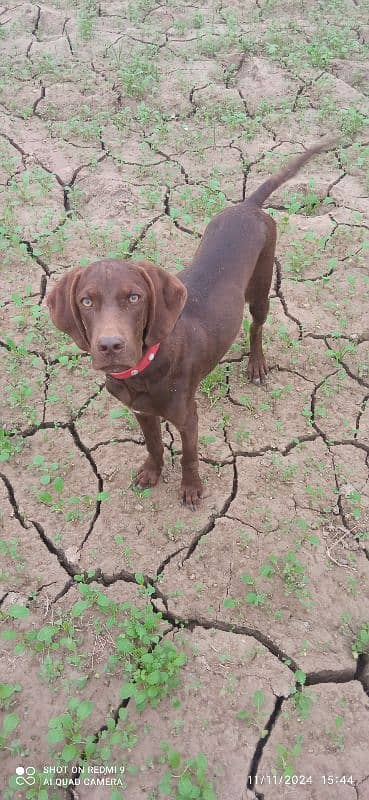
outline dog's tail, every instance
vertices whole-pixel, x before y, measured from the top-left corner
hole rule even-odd
[[[292,160],[287,166],[278,173],[265,181],[258,189],[245,199],[246,205],[255,205],[261,208],[266,199],[283,184],[292,178],[310,158],[317,154],[333,147],[336,143],[335,141],[326,139],[324,142],[320,142]]]

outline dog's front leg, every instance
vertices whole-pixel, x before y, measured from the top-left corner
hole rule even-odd
[[[160,419],[158,416],[151,416],[139,413],[134,415],[138,422],[144,435],[146,445],[148,452],[148,457],[138,470],[135,485],[143,489],[150,487],[155,486],[160,476],[163,465],[163,454],[164,450],[163,446]]]
[[[198,448],[198,420],[196,402],[193,401],[186,416],[185,424],[177,429],[180,433],[182,442],[182,457],[181,461],[182,469],[182,473],[181,494],[183,503],[194,511],[199,502],[203,492],[203,488],[199,473]]]

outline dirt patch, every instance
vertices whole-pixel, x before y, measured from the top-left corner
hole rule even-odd
[[[362,758],[361,748],[357,746],[357,736],[367,735],[368,721],[367,711],[363,711],[362,700],[362,687],[355,681],[346,686],[337,686],[312,687],[305,691],[313,698],[312,711],[308,724],[303,727],[315,732],[306,751],[306,738],[300,736],[301,724],[291,720],[294,716],[291,707],[291,701],[286,702],[280,717],[280,724],[275,728],[260,766],[259,778],[281,774],[280,766],[284,758],[289,758],[294,769],[294,774],[311,778],[311,783],[304,783],[302,778],[297,790],[300,798],[328,798],[332,796],[332,785],[329,776],[336,775],[338,779],[335,785],[335,793],[338,798],[345,800],[355,796],[357,785],[364,799],[367,788],[366,763]],[[270,786],[267,779],[263,783],[263,792],[266,799],[276,796],[272,778]],[[283,781],[278,795],[282,798],[287,798],[291,790]],[[306,771],[306,759],[310,768]]]
[[[187,656],[181,688],[176,692],[175,703],[165,701],[158,710],[146,710],[139,717],[133,713],[132,718],[138,727],[144,726],[145,734],[128,755],[130,767],[139,766],[139,773],[131,777],[127,771],[127,794],[135,800],[143,796],[149,797],[162,780],[167,768],[164,757],[165,743],[175,750],[193,757],[200,751],[207,757],[209,781],[225,796],[228,791],[234,796],[240,796],[246,784],[245,768],[250,758],[260,730],[272,712],[275,694],[288,694],[290,682],[289,670],[280,664],[276,673],[268,652],[248,637],[220,631],[202,631],[198,628],[191,634],[176,633],[172,641],[180,644]],[[253,699],[255,691],[260,693],[261,709],[257,711]],[[242,719],[242,710],[250,710],[250,721]],[[187,724],[188,708],[192,708],[191,725]],[[83,800],[91,795],[87,790],[80,795]],[[98,799],[98,793],[94,793],[93,800]],[[114,752],[119,758],[119,749]]]
[[[118,567],[114,572],[124,568],[133,572],[142,571],[146,573],[155,574],[161,563],[176,549],[186,549],[206,525],[209,518],[221,515],[224,506],[232,495],[233,481],[232,464],[201,463],[201,473],[204,483],[204,502],[196,513],[179,505],[180,467],[178,453],[172,462],[169,452],[159,485],[145,494],[132,490],[132,476],[145,456],[143,446],[128,443],[103,446],[94,452],[94,459],[111,497],[102,507],[100,517],[83,549],[82,566],[87,569],[98,565],[104,571],[109,571],[113,562]],[[111,562],[110,547],[114,547],[117,556]],[[111,511],[111,506],[119,510],[114,520]]]

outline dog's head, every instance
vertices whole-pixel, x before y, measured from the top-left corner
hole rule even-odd
[[[54,324],[61,330],[71,336],[81,350],[91,353],[93,367],[106,373],[117,372],[133,367],[143,355],[143,349],[159,342],[171,332],[186,302],[187,290],[179,279],[153,264],[143,261],[106,259],[92,264],[85,268],[75,268],[62,278],[45,298]]]

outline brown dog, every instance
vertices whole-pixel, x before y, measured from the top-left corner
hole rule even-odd
[[[251,382],[265,382],[266,368],[262,346],[262,327],[267,317],[276,239],[276,224],[260,207],[270,194],[291,177],[315,154],[327,147],[320,144],[294,159],[287,168],[265,182],[247,200],[221,212],[208,225],[190,267],[180,273],[180,279],[149,262],[130,260],[104,260],[93,263],[86,268],[75,268],[59,281],[46,298],[52,319],[59,329],[69,334],[81,349],[91,354],[93,367],[106,373],[108,391],[134,411],[144,435],[149,456],[138,470],[136,484],[142,488],[154,486],[158,481],[163,465],[163,450],[160,417],[170,421],[179,430],[182,441],[182,500],[188,506],[194,509],[203,493],[198,468],[198,425],[195,393],[201,379],[209,373],[227,351],[237,335],[242,322],[245,301],[249,304],[252,317],[248,374]]]

